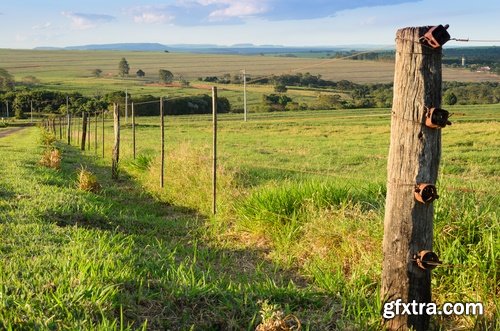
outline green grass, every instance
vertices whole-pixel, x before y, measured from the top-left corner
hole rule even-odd
[[[360,83],[393,82],[394,63],[385,62],[308,58],[293,58],[266,56],[198,54],[178,53],[148,52],[92,51],[53,51],[0,49],[0,62],[4,68],[14,75],[18,81],[27,76],[34,76],[40,80],[42,84],[52,86],[59,89],[72,89],[92,93],[122,86],[131,89],[145,88],[144,80],[128,79],[116,79],[120,59],[124,57],[129,61],[131,77],[135,77],[135,73],[139,68],[146,72],[145,80],[158,80],[158,69],[168,69],[176,75],[194,81],[199,77],[218,76],[228,73],[238,76],[244,68],[250,78],[270,75],[301,72],[315,74],[321,74],[323,78],[337,81],[345,79]],[[471,72],[467,70],[444,68],[444,79],[452,81],[499,81],[499,76]],[[101,68],[103,78],[92,78],[92,69]],[[155,87],[158,92],[163,89]]]
[[[219,214],[211,218],[211,116],[167,116],[165,189],[159,189],[159,118],[137,118],[137,160],[132,159],[130,126],[122,129],[121,181],[110,181],[111,123],[106,122],[106,159],[95,158],[93,149],[82,154],[72,147],[57,143],[64,155],[60,172],[37,165],[42,152],[36,129],[0,139],[2,154],[0,161],[0,223],[2,256],[0,286],[0,327],[9,329],[115,329],[124,328],[219,330],[253,330],[260,321],[259,312],[264,299],[299,318],[308,330],[378,329],[380,325],[380,285],[387,152],[389,144],[390,112],[386,109],[253,114],[245,124],[239,115],[221,115],[219,126]],[[453,125],[443,129],[443,149],[438,186],[440,198],[435,202],[435,251],[447,265],[433,271],[433,298],[439,305],[447,301],[479,301],[485,303],[486,315],[482,318],[461,316],[434,318],[435,329],[494,329],[498,311],[497,286],[499,180],[498,105],[451,108]],[[81,163],[96,174],[103,190],[97,194],[76,191],[76,176]]]

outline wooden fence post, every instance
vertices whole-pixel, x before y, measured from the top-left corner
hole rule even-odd
[[[119,158],[120,136],[120,122],[119,105],[115,103],[114,105],[114,109],[113,113],[114,117],[114,142],[112,160],[112,178],[114,179],[118,179],[118,166]]]
[[[69,100],[68,96],[66,102],[67,120],[67,144],[70,145],[71,145],[71,133],[72,135],[71,128],[71,114],[69,110]]]
[[[54,116],[51,121],[52,131],[54,135],[54,137],[57,137],[56,122],[56,120]]]
[[[60,116],[58,117],[59,121],[59,139],[62,140],[63,131],[62,130],[63,124],[62,117]]]
[[[212,204],[212,211],[215,216],[217,209],[216,201],[217,189],[217,87],[213,86],[212,89],[212,100],[213,122],[213,148],[212,181],[212,191],[213,195]]]
[[[105,156],[105,113],[103,109],[102,114],[102,158],[106,157]]]
[[[132,132],[133,150],[133,159],[136,159],[136,132],[135,121],[135,117],[134,102],[131,103],[132,127]]]
[[[87,114],[86,112],[82,112],[82,126],[81,145],[81,150],[84,151],[85,149],[86,143],[87,125]]]
[[[441,60],[441,48],[434,49],[419,43],[419,39],[430,27],[413,27],[397,30],[396,54],[393,103],[391,125],[391,138],[388,162],[388,175],[383,244],[383,265],[381,295],[384,304],[400,299],[404,303],[431,303],[431,272],[418,267],[414,256],[424,250],[432,251],[433,229],[433,203],[420,203],[414,197],[416,184],[423,183],[436,184],[441,151],[441,132],[437,129],[432,129],[425,126],[426,107],[440,107],[442,75]],[[423,315],[403,314],[384,321],[384,328],[391,330],[428,330],[430,318],[424,308]]]
[[[77,129],[76,140],[76,145],[78,146],[80,143],[80,121],[78,116],[76,116],[75,119],[75,124]]]
[[[95,122],[94,129],[95,132],[94,137],[94,153],[97,157],[98,139],[98,112],[96,111],[94,115]]]
[[[160,100],[160,117],[161,137],[161,160],[160,181],[160,187],[163,188],[164,186],[164,177],[165,157],[165,149],[164,134],[165,136],[164,127],[164,112],[163,101],[163,97],[161,97]]]
[[[91,114],[89,111],[87,114],[87,122],[88,126],[87,131],[88,134],[87,139],[87,150],[90,150],[91,148],[91,118],[92,120]]]

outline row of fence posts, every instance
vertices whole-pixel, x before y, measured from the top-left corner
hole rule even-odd
[[[99,116],[101,116],[101,132],[102,158],[105,158],[105,111],[98,111],[94,112],[82,112],[80,124],[80,118],[69,113],[64,117],[56,117],[43,120],[43,126],[61,140],[66,135],[67,144],[72,145],[76,126],[76,143],[82,151],[91,150],[91,137],[92,115],[94,115],[94,152],[97,157],[98,150],[98,128]],[[212,213],[215,215],[217,211],[217,169],[217,88],[212,86],[212,108],[213,142],[212,175]],[[112,161],[111,174],[113,179],[118,179],[118,170],[120,151],[120,106],[116,102],[113,106],[113,122],[114,142],[112,150]],[[160,117],[161,147],[160,156],[161,160],[160,181],[160,187],[164,189],[165,161],[165,122],[164,99],[160,97]],[[136,159],[136,127],[134,102],[131,103],[132,131],[132,140],[133,158]]]

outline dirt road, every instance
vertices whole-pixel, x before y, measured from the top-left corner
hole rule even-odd
[[[16,127],[14,128],[7,129],[3,130],[0,130],[0,138],[4,137],[19,131],[24,129],[27,127]]]

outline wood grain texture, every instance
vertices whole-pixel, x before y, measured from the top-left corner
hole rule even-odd
[[[441,49],[432,49],[418,43],[419,37],[427,31],[428,27],[400,29],[397,33],[396,58],[394,84],[394,95],[391,125],[391,138],[388,162],[388,181],[384,224],[382,288],[381,293],[384,302],[400,299],[404,302],[431,302],[430,271],[419,269],[412,259],[414,254],[422,250],[432,250],[433,230],[433,205],[418,203],[414,197],[414,185],[418,183],[436,183],[441,151],[441,131],[424,127],[426,107],[439,107],[441,102],[441,93],[442,75],[441,60],[442,54]],[[384,326],[390,330],[406,330],[412,327],[416,330],[427,330],[429,323],[429,316],[403,316],[384,321]]]
[[[83,151],[85,150],[87,133],[87,114],[86,112],[82,112],[82,126],[81,145],[81,150]]]
[[[114,143],[112,157],[112,178],[117,180],[118,176],[119,151],[120,147],[120,119],[119,106],[118,104],[114,104],[114,109],[113,113],[114,117]]]

